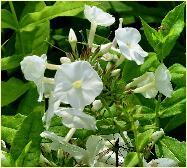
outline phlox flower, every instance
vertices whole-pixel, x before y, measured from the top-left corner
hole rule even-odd
[[[178,167],[178,165],[176,161],[168,158],[160,158],[156,159],[152,159],[148,164],[144,159],[143,166],[146,167]]]
[[[115,21],[115,18],[111,15],[108,13],[107,13],[100,9],[94,6],[90,7],[92,6],[85,5],[84,14],[87,19],[92,23],[93,23],[97,25],[104,26],[108,26],[112,25]]]
[[[156,70],[155,73],[151,72],[147,72],[141,76],[132,80],[134,81],[126,85],[126,89],[137,86],[135,87],[137,88],[132,91],[135,93],[140,93],[146,98],[153,98],[157,95],[158,91],[167,97],[171,97],[173,90],[170,80],[171,80],[171,77],[169,72],[167,68],[164,64],[160,64]]]
[[[128,59],[128,60],[132,60],[136,62],[139,66],[140,65],[144,63],[144,57],[148,56],[148,53],[143,50],[139,44],[138,44],[141,39],[141,36],[138,30],[134,28],[118,28],[115,32],[115,38],[119,47],[120,51],[124,57]]]
[[[54,96],[62,102],[66,104],[70,104],[73,108],[82,109],[87,105],[91,104],[95,99],[101,92],[103,88],[103,84],[100,78],[97,73],[87,61],[76,61],[72,63],[63,63],[57,71],[54,80],[55,81]]]
[[[80,128],[78,129],[82,128],[91,130],[95,130],[96,128],[96,122],[95,118],[85,113],[78,109],[72,108],[59,108],[59,109],[55,111],[55,114],[59,116],[60,117],[62,117],[62,122],[66,127],[71,128]]]
[[[31,56],[24,57],[20,64],[21,64],[21,68],[25,78],[26,79],[30,81],[32,81],[36,84],[39,95],[38,101],[42,101],[44,90],[44,84],[43,82],[45,69],[46,69],[47,60],[47,56],[44,54],[40,57],[35,55]]]

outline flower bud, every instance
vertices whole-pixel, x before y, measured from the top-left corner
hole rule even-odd
[[[102,60],[107,61],[114,61],[118,60],[118,59],[117,55],[111,54],[112,53],[108,53],[104,54],[101,58]]]
[[[76,35],[73,29],[70,29],[68,39],[71,46],[73,52],[75,52],[76,47],[77,39]]]
[[[102,107],[102,103],[101,100],[95,100],[92,104],[92,111],[97,111]]]
[[[106,66],[106,71],[109,71],[110,70],[112,66],[111,62],[108,62]]]
[[[100,52],[102,52],[104,54],[108,52],[112,46],[112,43],[111,42],[106,44],[101,45]]]
[[[116,69],[111,72],[111,76],[118,76],[119,75],[121,70],[120,69]]]
[[[157,131],[152,134],[151,138],[155,144],[164,134],[164,132],[162,128],[161,127],[160,131]]]
[[[71,60],[69,58],[65,57],[61,57],[60,60],[61,64],[66,63],[71,63]]]

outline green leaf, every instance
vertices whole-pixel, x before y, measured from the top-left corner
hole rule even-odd
[[[125,158],[124,166],[127,167],[135,167],[139,162],[138,154],[135,152],[129,152]]]
[[[160,64],[160,63],[157,57],[156,53],[150,52],[149,54],[145,59],[144,64],[141,65],[140,68],[141,73],[143,74],[148,71],[154,72],[156,69]]]
[[[137,150],[142,151],[144,148],[148,143],[153,132],[153,130],[149,129],[151,130],[144,131],[146,132],[140,133],[138,134],[136,142]]]
[[[179,166],[181,167],[185,167],[186,165],[186,144],[185,142],[181,142],[173,138],[166,136],[165,136],[155,145],[155,149],[157,157],[164,157],[172,159],[177,161]]]
[[[174,116],[172,116],[168,118],[167,119],[168,120],[166,124],[166,119],[165,117],[164,119],[165,122],[163,128],[165,132],[168,132],[178,127],[186,122],[186,115],[185,113],[182,113],[178,114]]]
[[[47,53],[48,45],[48,44],[44,41],[49,39],[50,29],[50,25],[48,20],[45,21],[40,24],[37,24],[32,27],[32,30],[28,31],[19,31],[16,35],[16,41],[15,45],[16,53],[18,54],[22,53],[22,55],[30,55],[28,54],[35,55],[41,55]],[[45,2],[39,1],[41,2],[30,2],[26,3],[26,6],[23,11],[21,20],[26,16],[30,14],[33,12],[39,13],[40,11],[46,7]]]
[[[25,115],[28,115],[33,112],[33,110],[37,108],[39,109],[44,107],[44,102],[38,102],[37,100],[39,95],[38,94],[36,87],[35,87],[33,83],[28,91],[24,96],[20,103],[18,107],[17,112],[18,113]]]
[[[9,56],[1,59],[1,70],[7,70],[15,68],[19,66],[20,66],[20,62],[22,61],[23,57],[19,55],[12,55],[14,56]]]
[[[186,105],[186,97],[185,92],[186,94],[186,88],[184,87],[179,89],[175,91],[174,91],[171,98],[167,98],[162,102],[161,103],[161,108],[159,112],[159,114],[161,118],[173,116],[180,113],[185,113]]]
[[[23,165],[24,161],[24,160],[30,149],[32,143],[32,139],[24,148],[22,152],[18,158],[15,163],[16,167],[21,166],[19,165]]]
[[[83,11],[85,3],[86,2],[78,2],[74,3],[68,2],[62,2],[52,6],[47,6],[45,7],[39,12],[30,13],[24,16],[21,21],[20,23],[21,31],[31,31],[35,26],[50,20],[56,17],[61,16],[74,16]],[[87,2],[87,4],[92,4],[91,2]]]
[[[186,69],[183,65],[176,63],[177,64],[173,64],[170,68],[169,66],[169,70],[171,75],[171,79],[174,84],[176,84],[177,87],[182,87],[186,86]]]
[[[156,53],[158,53],[156,52],[160,49],[161,43],[161,37],[160,37],[158,32],[154,29],[152,28],[141,18],[141,20],[143,27],[145,35],[149,43],[153,48]]]
[[[11,145],[14,137],[17,131],[20,127],[20,126],[25,118],[26,117],[20,114],[16,114],[15,116],[8,116],[2,115],[1,118],[2,123],[1,132],[1,138],[6,142]]]
[[[20,80],[13,77],[11,78],[6,82],[3,81],[1,86],[2,92],[2,97],[1,106],[5,106],[13,102],[27,91],[29,87],[29,86],[28,82],[27,84],[24,83]]]
[[[183,3],[181,4],[173,9],[173,10],[169,12],[163,20],[161,25],[161,29],[157,32],[156,30],[152,28],[142,19],[141,19],[144,30],[144,32],[148,41],[152,47],[153,47],[155,52],[156,52],[159,59],[162,60],[167,56],[169,55],[174,46],[177,39],[182,31],[184,27],[184,9],[185,3]]]
[[[26,117],[22,124],[20,129],[17,132],[13,141],[10,151],[12,159],[14,162],[15,163],[16,161],[24,151],[27,144],[31,141],[32,141],[32,143],[29,150],[24,158],[23,163],[22,161],[21,165],[16,165],[21,167],[26,166],[30,167],[34,166],[38,166],[38,164],[40,156],[40,145],[41,139],[40,134],[43,130],[43,126],[42,119],[41,111],[35,110],[35,111],[31,113],[28,117]]]
[[[18,26],[16,21],[12,14],[12,13],[5,9],[2,9],[1,12],[1,19],[2,17],[1,24],[1,28],[11,28],[9,29],[17,30]]]

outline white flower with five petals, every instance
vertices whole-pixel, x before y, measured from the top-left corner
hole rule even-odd
[[[54,96],[61,101],[66,104],[69,104],[74,108],[82,109],[87,105],[91,104],[95,99],[101,92],[103,88],[103,84],[100,78],[97,73],[88,62],[84,61],[78,61],[71,63],[67,64],[65,63],[60,66],[60,67],[57,71],[54,79],[55,83]]]
[[[134,61],[139,65],[143,64],[144,62],[144,57],[148,56],[148,53],[143,50],[139,44],[138,44],[141,39],[141,36],[138,30],[134,28],[118,28],[115,32],[115,38],[116,40],[120,50],[123,56],[129,60],[133,60]]]

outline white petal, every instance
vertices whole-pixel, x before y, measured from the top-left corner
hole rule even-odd
[[[42,78],[38,80],[35,80],[34,83],[36,84],[38,93],[39,95],[38,102],[41,102],[43,100],[43,96],[45,89],[43,79]]]
[[[121,42],[128,44],[126,43],[131,44],[136,44],[141,40],[141,36],[138,30],[134,28],[118,28],[115,32],[115,37],[117,41],[118,44],[119,41],[123,41]]]
[[[56,98],[61,100],[64,103],[70,104],[73,107],[77,108],[81,108],[92,103],[96,97],[100,94],[103,88],[103,84],[100,78],[97,73],[88,62],[84,61],[77,61],[75,62],[61,65],[61,68],[56,72],[55,79],[55,87],[54,94]],[[80,86],[78,88],[74,86],[74,82],[75,84],[76,82],[80,82]]]
[[[163,64],[162,64],[156,69],[155,74],[155,81],[157,90],[167,97],[171,97],[171,95],[173,91],[173,89],[170,81],[171,79],[171,77],[169,71],[165,65]]]
[[[52,93],[49,99],[49,106],[44,116],[44,121],[46,124],[46,128],[47,130],[50,126],[50,123],[53,116],[54,116],[55,112],[58,108],[60,105],[60,100],[57,100],[53,95]]]
[[[47,57],[46,55],[42,55],[41,57],[34,55],[33,56],[29,56],[25,57],[24,58],[21,62],[20,65],[21,63],[21,68],[25,78],[30,81],[35,81],[40,79],[44,77],[44,73],[46,68],[46,63],[47,63],[46,61]]]
[[[64,138],[56,135],[54,132],[46,131],[42,132],[40,135],[41,137],[49,139],[53,141],[58,142],[60,143],[64,141]]]
[[[178,166],[177,162],[171,159],[167,158],[161,158],[153,160],[148,163],[147,167],[174,167]]]
[[[63,117],[62,123],[67,127],[72,128],[83,128],[93,130],[97,129],[96,128],[96,122],[95,118],[89,115],[84,113],[77,109],[71,108],[60,108],[55,112],[57,116]]]
[[[85,5],[84,14],[85,16],[89,21],[98,25],[104,26],[108,26],[112,25],[115,21],[115,18],[111,15],[98,8],[94,6],[90,7],[92,6]]]

